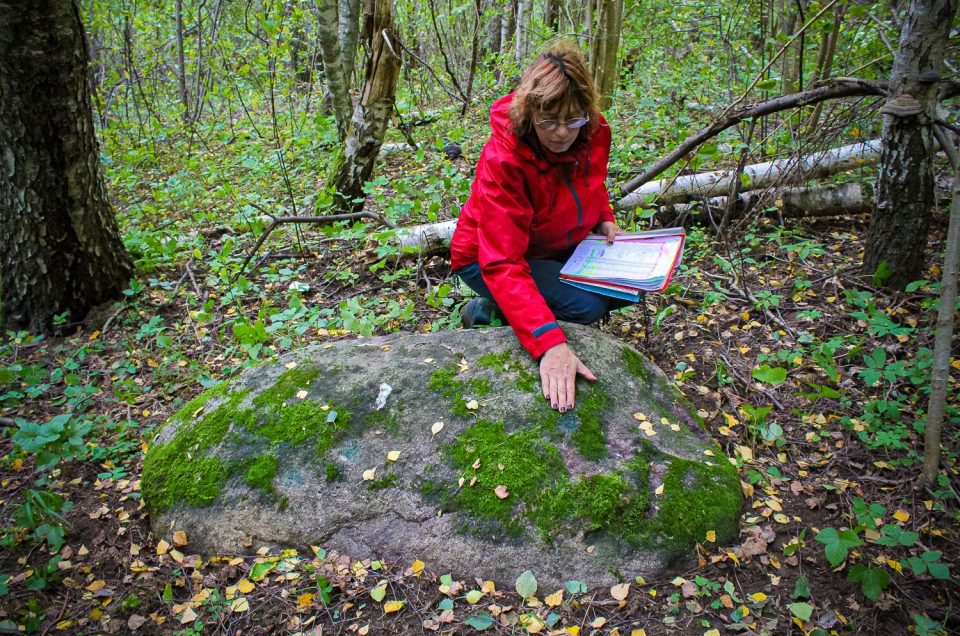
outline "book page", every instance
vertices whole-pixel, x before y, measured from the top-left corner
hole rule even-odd
[[[670,272],[677,252],[681,243],[681,236],[663,236],[649,239],[632,240],[626,238],[608,246],[603,238],[598,240],[589,237],[583,241],[562,269],[561,274],[600,278],[643,280],[664,277]]]

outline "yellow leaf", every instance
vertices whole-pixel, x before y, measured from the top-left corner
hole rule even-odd
[[[723,415],[726,421],[728,426],[732,428],[738,425],[739,423],[738,419],[733,415],[724,411]]]
[[[758,603],[762,603],[767,599],[767,595],[761,592],[751,594],[750,598]]]
[[[296,362],[289,362],[284,365],[288,370],[292,370],[292,369],[296,368],[297,364]]]
[[[753,497],[754,493],[754,486],[747,482],[741,481],[741,488],[745,497],[749,498]]]
[[[581,630],[580,626],[571,626],[564,629],[565,633],[574,636],[579,636]]]
[[[774,520],[782,524],[787,524],[790,522],[790,518],[786,515],[781,513],[775,513],[773,516]]]
[[[641,628],[642,629],[635,629],[631,631],[631,636],[647,636],[645,630]]]
[[[306,398],[308,396],[308,392],[305,390],[301,390],[297,392],[296,397],[301,400]]]
[[[738,564],[739,566],[740,562],[737,556],[734,552],[730,551],[731,552],[727,552],[727,556],[737,564]]]
[[[716,542],[716,531],[714,530],[710,530],[706,532],[706,541],[711,543]]]
[[[247,594],[255,589],[255,584],[247,579],[245,578],[239,581],[237,585],[237,589],[243,594]]]
[[[98,329],[89,336],[89,340],[94,340],[98,338],[101,333]]]
[[[97,580],[89,584],[85,589],[91,592],[96,592],[102,590],[105,586],[105,580]]]
[[[495,582],[488,580],[483,582],[481,590],[486,594],[490,594],[496,591]]]
[[[230,608],[231,612],[239,613],[248,611],[250,609],[248,601],[246,597],[241,597],[236,599],[231,603]]]
[[[156,552],[159,556],[167,553],[171,545],[166,541],[162,539],[157,543]]]
[[[400,457],[400,451],[394,450],[388,452],[387,457],[388,460],[393,462],[397,461]]]
[[[415,560],[412,565],[411,568],[415,576],[419,576],[422,572],[425,566],[424,562],[420,560]]]
[[[397,612],[402,609],[405,605],[407,601],[398,601],[394,600],[386,603],[383,607],[383,611],[387,614]]]
[[[718,629],[714,628],[704,632],[704,636],[720,636],[720,632]]]
[[[924,500],[923,503],[926,510],[931,511],[932,511],[933,505],[933,501],[931,500]]]
[[[647,416],[641,412],[633,413],[633,417],[639,421],[645,421],[647,420]]]
[[[555,607],[559,606],[562,602],[564,593],[563,590],[559,590],[552,594],[545,597],[544,601],[547,606],[551,607]]]
[[[747,446],[743,445],[737,445],[737,449],[740,455],[744,460],[748,462],[753,461],[754,457],[752,449]]]
[[[197,619],[197,615],[192,608],[187,608],[183,613],[180,618],[181,624],[185,624],[193,622]]]
[[[173,533],[173,544],[178,547],[187,546],[188,542],[187,536],[185,532],[181,530],[179,530]]]
[[[362,478],[365,481],[371,481],[375,479],[376,467],[363,471]]]
[[[707,449],[708,450],[704,450],[704,455],[712,457],[716,455],[715,454],[713,450]]]
[[[893,518],[901,522],[907,522],[910,518],[910,514],[903,510],[899,509],[893,514]]]
[[[479,404],[477,400],[473,399],[471,400],[465,404],[465,407],[469,410],[476,410],[479,408]]]
[[[660,484],[655,490],[655,495],[659,496],[663,494],[664,488],[664,484]]]

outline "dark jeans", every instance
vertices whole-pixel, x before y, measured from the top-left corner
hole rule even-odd
[[[601,295],[595,294],[561,282],[559,276],[563,261],[530,259],[529,263],[532,277],[539,291],[558,320],[582,324],[589,324],[601,319],[610,310],[623,307],[630,303]],[[495,301],[481,275],[478,263],[474,263],[454,272],[477,294],[491,301]]]

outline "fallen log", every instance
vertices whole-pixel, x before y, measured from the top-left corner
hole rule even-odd
[[[760,189],[788,179],[792,181],[808,181],[879,162],[882,145],[879,139],[875,139],[815,153],[802,157],[794,157],[745,166],[742,171],[750,181],[740,187],[745,191]],[[634,209],[641,206],[652,196],[662,204],[682,203],[694,198],[708,198],[717,197],[729,192],[732,180],[738,178],[736,170],[707,172],[648,182],[616,202],[614,207],[619,210]]]
[[[872,186],[858,183],[848,183],[828,186],[807,186],[783,189],[779,191],[757,191],[741,193],[732,209],[732,218],[737,218],[762,205],[774,205],[781,216],[786,218],[827,217],[869,212],[874,205]],[[666,226],[687,224],[690,217],[696,215],[703,216],[703,212],[722,214],[727,205],[728,197],[714,197],[707,200],[663,206],[658,209],[657,218]],[[719,220],[714,216],[714,223]]]

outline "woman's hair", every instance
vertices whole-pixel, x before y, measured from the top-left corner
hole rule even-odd
[[[581,140],[589,137],[599,123],[599,94],[584,61],[579,46],[568,40],[556,40],[540,53],[527,67],[515,92],[510,107],[509,115],[516,137],[523,138],[533,131],[535,117],[539,112],[558,110],[568,105],[570,113],[582,113],[590,119],[586,128],[587,134],[579,136]]]

